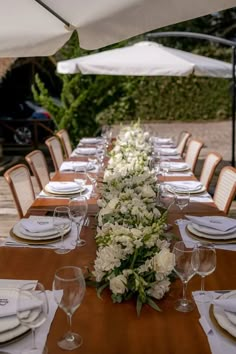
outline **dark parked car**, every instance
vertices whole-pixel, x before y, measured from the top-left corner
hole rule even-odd
[[[36,145],[40,142],[44,143],[44,141],[48,136],[52,135],[56,127],[54,122],[49,112],[43,108],[31,101],[27,100],[16,104],[11,104],[10,108],[0,108],[0,137],[4,139],[4,143],[15,143],[21,145],[26,145],[31,144]]]

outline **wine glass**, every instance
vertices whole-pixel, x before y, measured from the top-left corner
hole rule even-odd
[[[72,350],[82,345],[83,339],[79,334],[72,332],[72,317],[73,313],[77,310],[81,303],[83,299],[85,292],[86,286],[85,281],[82,270],[80,268],[72,266],[65,266],[57,270],[54,276],[53,285],[53,292],[55,300],[60,308],[66,313],[68,319],[69,327],[69,331],[57,342],[59,347],[66,350]]]
[[[65,248],[64,241],[64,236],[65,232],[69,232],[71,228],[71,224],[70,211],[68,207],[64,206],[59,206],[54,209],[53,218],[53,224],[56,229],[61,237],[61,246],[60,248],[55,250],[56,253],[60,254],[64,254],[70,252],[70,250]]]
[[[181,299],[177,300],[175,307],[175,309],[181,312],[187,312],[192,311],[194,307],[194,303],[189,299],[188,300],[186,295],[187,289],[187,285],[189,281],[196,273],[195,269],[193,268],[192,261],[193,256],[196,251],[195,247],[194,247],[193,243],[187,243],[187,246],[183,241],[179,241],[174,244],[173,252],[175,256],[175,263],[174,270],[181,280],[183,284],[183,295]]]
[[[175,193],[176,199],[175,197],[176,205],[180,208],[178,209],[182,210],[189,205],[190,199],[190,193],[188,189],[182,190],[178,190],[174,189]]]
[[[97,197],[96,189],[97,183],[97,174],[93,171],[91,171],[88,167],[86,171],[88,179],[91,182],[92,186],[92,190],[91,197]]]
[[[161,168],[163,174],[163,178],[165,181],[168,171],[169,173],[170,165],[170,161],[167,159],[163,160],[165,161],[161,161],[160,166],[160,170]]]
[[[80,247],[85,245],[86,241],[80,238],[80,233],[84,223],[87,213],[88,207],[87,198],[84,196],[78,196],[80,197],[73,198],[70,200],[69,205],[70,213],[72,220],[76,224],[77,230],[77,238],[75,244]]]
[[[30,282],[25,284],[19,289],[17,298],[16,311],[17,317],[20,323],[24,326],[32,330],[32,347],[30,350],[26,350],[25,353],[39,353],[39,349],[37,348],[35,334],[36,329],[40,327],[46,320],[48,315],[49,309],[48,301],[46,293],[44,286],[40,283]],[[47,353],[47,347],[45,347],[42,353],[45,354]]]
[[[78,166],[78,164],[74,163],[73,167],[74,173],[74,182],[78,184],[81,188],[82,191],[84,189],[82,188],[86,185],[87,181],[87,176],[86,169],[87,169],[86,165],[84,166]]]
[[[194,247],[196,247],[196,251],[194,254],[192,261],[192,265],[198,275],[199,274],[201,277],[201,290],[199,294],[195,297],[196,301],[203,302],[207,302],[211,301],[212,298],[205,292],[205,288],[204,284],[205,276],[209,275],[215,271],[216,265],[216,252],[215,247],[213,244],[209,243],[208,244],[204,243],[199,243]]]

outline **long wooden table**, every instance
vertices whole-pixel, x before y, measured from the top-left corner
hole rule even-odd
[[[199,323],[199,314],[196,307],[191,313],[180,313],[174,309],[175,302],[182,294],[182,283],[177,279],[171,286],[171,290],[158,304],[163,311],[157,312],[145,305],[139,318],[136,314],[135,301],[131,300],[126,303],[118,304],[113,304],[111,298],[109,290],[105,290],[102,295],[102,300],[97,297],[95,289],[87,286],[85,297],[81,306],[73,316],[73,329],[82,335],[84,342],[80,348],[71,353],[92,354],[183,354],[187,353],[196,354],[210,354],[207,338]],[[2,266],[0,268],[0,278],[25,279],[37,279],[44,284],[47,289],[51,289],[54,273],[60,267],[67,265],[79,266],[84,269],[88,266],[92,267],[96,254],[96,247],[94,239],[96,222],[94,218],[90,216],[90,226],[83,228],[81,236],[86,239],[87,243],[85,247],[77,248],[66,255],[59,255],[50,249],[0,247],[0,258]],[[206,278],[206,290],[235,289],[236,281],[236,254],[230,251],[217,250],[217,267],[215,272]],[[173,222],[187,213],[198,215],[217,215],[221,214],[212,203],[191,203],[182,213],[174,205],[171,209],[167,221],[173,225],[173,233],[180,238],[178,228]],[[67,331],[66,314],[58,308],[48,336],[47,345],[50,353],[64,353],[57,345],[57,339]],[[47,208],[51,209],[61,202],[57,199],[37,199],[28,213],[35,214]],[[191,291],[200,289],[200,278],[196,275],[188,284],[188,296],[191,296]],[[54,180],[67,179],[71,178],[70,174],[59,174],[55,175]],[[94,208],[95,200],[90,200],[90,208]],[[63,203],[68,203],[63,199]]]

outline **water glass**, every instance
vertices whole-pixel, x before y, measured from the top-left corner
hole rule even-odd
[[[196,272],[196,273],[200,275],[201,279],[201,290],[198,295],[195,296],[196,301],[201,302],[209,302],[213,299],[212,298],[209,294],[210,293],[205,292],[205,287],[204,283],[205,279],[206,276],[211,274],[215,271],[216,265],[216,252],[215,247],[213,244],[209,243],[199,243],[194,247],[196,247],[196,251],[192,260],[192,265]]]
[[[178,209],[182,210],[189,205],[190,199],[190,193],[188,189],[184,190],[185,191],[180,191],[175,189],[175,196],[176,205],[180,208]]]
[[[173,252],[175,256],[175,263],[174,270],[175,272],[181,280],[183,284],[183,295],[181,299],[177,300],[175,307],[176,310],[182,312],[188,312],[193,310],[195,304],[191,300],[187,298],[186,294],[187,290],[187,285],[191,278],[196,274],[196,270],[193,266],[192,261],[194,254],[196,250],[193,243],[189,243],[185,244],[183,241],[179,241],[174,244]]]
[[[73,266],[66,266],[58,269],[55,274],[52,287],[55,300],[60,308],[66,313],[69,325],[69,330],[57,343],[59,347],[65,350],[73,350],[81,346],[83,342],[82,338],[79,334],[72,331],[72,316],[79,307],[80,306],[85,294],[86,286],[84,276],[82,271],[80,268]]]
[[[61,246],[60,248],[55,250],[56,253],[60,254],[64,254],[70,252],[70,250],[65,248],[64,241],[64,237],[65,233],[70,231],[71,229],[71,222],[70,211],[68,207],[64,206],[59,206],[54,209],[53,218],[53,224],[54,226],[57,230],[61,238]]]
[[[88,207],[87,198],[83,196],[78,196],[80,197],[73,198],[70,200],[69,205],[70,213],[72,220],[76,224],[77,230],[77,234],[76,245],[79,247],[86,245],[86,241],[80,238],[80,233],[85,221],[87,214]]]

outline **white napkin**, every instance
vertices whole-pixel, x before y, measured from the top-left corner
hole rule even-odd
[[[40,217],[38,219],[30,217],[31,218],[25,219],[25,218],[20,220],[20,225],[27,231],[34,233],[46,231],[49,231],[53,229],[53,219],[51,218],[49,219],[48,217],[47,219]]]
[[[234,298],[230,298],[226,299],[215,299],[213,300],[213,304],[221,307],[225,310],[228,311],[236,313],[236,299]]]
[[[177,181],[171,182],[171,181],[167,183],[177,190],[177,191],[188,190],[191,192],[192,191],[200,190],[203,186],[201,182],[195,181]]]
[[[89,162],[83,161],[64,161],[60,167],[60,171],[62,172],[65,171],[74,171],[75,167],[76,168],[77,172],[80,167],[81,169],[82,170],[87,167],[88,163]]]
[[[162,148],[158,151],[160,151],[161,155],[177,155],[177,150],[174,148]]]
[[[37,284],[38,280],[29,280],[7,279],[0,279],[0,288],[18,288],[28,283],[35,283],[35,285]]]
[[[186,163],[182,162],[171,162],[170,165],[170,169],[180,169],[187,168],[190,166]]]
[[[95,138],[82,138],[80,141],[81,144],[96,144],[103,141],[103,138],[99,137]]]
[[[209,228],[221,231],[225,231],[232,230],[232,233],[236,227],[236,219],[234,219],[222,216],[205,216],[201,217],[188,215],[185,215],[186,218],[196,224],[203,226],[209,227]]]
[[[49,188],[55,191],[71,191],[78,190],[78,184],[74,182],[67,182],[54,181],[50,181],[48,184]]]
[[[74,151],[76,154],[85,155],[95,155],[97,151],[97,149],[95,148],[78,147],[77,147]]]
[[[0,318],[9,316],[16,315],[17,311],[17,297],[15,296],[11,296],[9,295],[6,300],[6,305],[1,305]],[[32,300],[33,299],[29,299],[26,301],[22,302],[21,306],[20,311],[26,311],[34,309],[40,306],[41,305],[41,301],[36,299]]]

